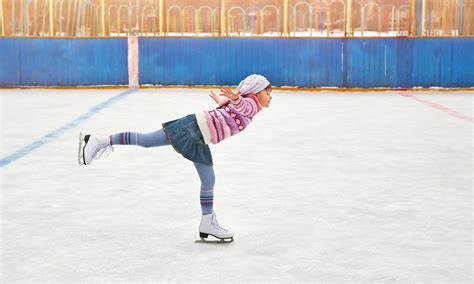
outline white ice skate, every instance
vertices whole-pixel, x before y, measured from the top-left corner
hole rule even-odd
[[[78,160],[79,165],[90,165],[94,159],[99,159],[104,153],[108,154],[113,151],[113,147],[110,144],[110,140],[108,136],[93,134],[88,134],[83,137],[82,131],[79,135],[79,139]]]
[[[222,241],[227,240],[233,241],[233,232],[232,232],[221,227],[219,225],[217,221],[215,212],[206,215],[202,215],[202,217],[199,229],[200,233],[200,236],[202,241],[210,235],[214,236]]]

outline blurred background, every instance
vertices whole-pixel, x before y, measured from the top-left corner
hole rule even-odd
[[[0,7],[0,36],[63,37],[123,37],[133,34],[144,36],[184,36],[281,37],[370,37],[421,36],[474,36],[474,0],[237,0],[2,0]]]

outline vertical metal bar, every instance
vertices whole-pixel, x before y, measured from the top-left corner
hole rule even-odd
[[[165,26],[164,23],[165,19],[164,14],[165,16],[164,10],[165,12],[164,0],[159,0],[159,34],[161,35],[165,35],[167,31],[164,30]],[[170,19],[166,19],[167,21]]]
[[[20,20],[19,18],[20,26],[20,34],[23,35],[24,35],[24,5],[25,0],[20,0]]]
[[[382,23],[382,7],[380,6],[378,6],[378,33],[379,37],[381,35]]]
[[[80,31],[81,15],[83,9],[81,1],[84,1],[82,0],[77,0],[79,1],[77,7],[75,30],[76,31],[75,36],[78,36]]]
[[[33,35],[36,36],[38,35],[38,12],[37,14],[38,6],[38,0],[35,0],[34,7],[34,28]]]
[[[100,34],[101,36],[105,36],[106,35],[105,28],[105,0],[101,0],[100,3],[100,25],[101,29],[100,30]]]
[[[59,3],[60,6],[59,11],[59,36],[62,36],[62,32],[63,18],[62,11],[63,13],[63,4],[64,4],[63,0],[60,0]]]
[[[463,4],[463,0],[458,0],[457,6],[458,10],[458,21],[457,25],[458,35],[463,35],[463,8],[462,10]]]
[[[199,9],[195,11],[194,21],[194,25],[195,35],[197,38],[199,31]]]
[[[181,22],[180,20],[181,30],[181,36],[185,35],[184,34],[184,23],[185,25],[184,18],[184,9],[180,11],[180,16]]]
[[[391,22],[391,30],[392,32],[395,28],[395,5],[392,6]]]
[[[71,1],[66,1],[68,2],[67,15],[66,27],[65,32],[65,36],[68,36],[69,34],[70,21],[71,11]]]
[[[426,0],[422,0],[421,20],[421,34],[422,36],[426,36],[426,11],[427,5]]]
[[[326,27],[327,31],[327,37],[331,36],[330,35],[330,23],[331,25],[330,19],[331,21],[330,15],[330,11],[328,6],[326,11],[327,25]]]
[[[136,22],[135,20],[136,25],[135,30],[136,28],[136,32],[137,36],[140,30],[140,26],[139,28],[140,22],[140,17],[139,19],[140,13],[140,5],[139,0],[136,0]]]
[[[25,4],[26,6],[25,0],[20,0],[20,29],[21,35],[25,35],[26,24],[25,23],[27,15],[25,12]]]
[[[0,8],[1,25],[2,26],[1,33],[2,31],[1,35],[4,36],[5,36],[5,18],[3,6],[4,6],[4,1],[1,1]]]
[[[353,36],[352,29],[352,4],[353,0],[347,0],[346,11],[346,25],[345,36]]]
[[[288,0],[284,0],[284,12],[283,29],[283,35],[285,36],[289,36],[288,31],[288,18],[289,6],[289,2]]]
[[[220,11],[220,36],[225,36],[223,35],[228,34],[228,29],[226,29],[226,19],[225,13],[226,5],[226,0],[221,0]]]
[[[74,3],[71,19],[71,25],[69,34],[72,36],[75,36],[76,34],[76,29],[77,15],[78,1],[80,0],[72,0]]]
[[[133,5],[132,4],[132,0],[130,0],[130,3],[128,11],[128,27],[127,36],[130,36],[131,34],[132,26],[132,22],[131,20],[132,16],[132,12],[133,8],[132,10]]]
[[[96,33],[95,31],[96,36],[103,36],[105,35],[101,35],[101,30],[100,32],[101,26],[100,17],[101,19],[100,12],[100,7],[98,6],[96,6],[95,10],[96,26]],[[105,24],[104,22],[104,26],[105,28]]]
[[[293,7],[292,12],[291,25],[293,32],[293,36],[296,36],[296,9],[297,8]],[[290,34],[291,32],[291,27],[290,29]]]
[[[281,30],[280,15],[280,11],[278,7],[277,12],[277,21],[276,23],[277,35],[281,36],[282,34]]]
[[[140,32],[142,36],[144,33],[144,25],[145,27],[144,18],[144,14],[146,6],[144,7],[143,7],[140,13]]]
[[[15,36],[16,32],[16,26],[15,17],[16,19],[15,12],[15,1],[12,1],[12,15],[11,13],[12,21],[12,31],[11,35],[14,36]]]
[[[120,36],[121,31],[120,26],[121,28],[120,23],[120,7],[118,7],[117,18],[117,36]]]
[[[55,35],[54,30],[54,10],[55,6],[54,4],[54,0],[49,0],[50,15],[49,20],[50,18],[50,36],[54,36]]]
[[[46,21],[46,9],[48,6],[48,4],[49,2],[45,3],[44,2],[42,17],[43,21],[42,19],[42,28],[41,32],[43,36],[46,32],[45,33]]]
[[[30,35],[30,10],[29,8],[31,4],[31,0],[30,2],[29,0],[30,4],[29,2],[26,6],[25,12],[26,16],[25,26],[26,24],[26,34],[29,35]]]
[[[417,34],[418,19],[417,16],[417,1],[419,0],[411,0],[411,7],[410,5],[411,10],[410,15],[411,23],[411,27],[409,35],[412,36],[416,36]]]
[[[105,15],[105,36],[110,36],[110,15],[111,14],[107,13]],[[105,7],[105,11],[108,11],[109,9],[109,4],[108,0],[106,0],[104,1]]]

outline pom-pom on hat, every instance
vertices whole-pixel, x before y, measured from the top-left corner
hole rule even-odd
[[[237,91],[239,91],[241,95],[255,94],[258,93],[266,88],[270,83],[264,76],[256,74],[251,74],[253,75],[250,75],[240,82],[237,88]]]

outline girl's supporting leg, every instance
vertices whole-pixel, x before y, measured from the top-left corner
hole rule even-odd
[[[201,207],[203,216],[205,215],[213,213],[213,191],[215,183],[215,176],[214,171],[212,166],[207,165],[195,162],[194,165],[199,175],[201,181],[200,198]]]
[[[163,128],[159,130],[151,133],[146,133],[127,132],[110,135],[110,145],[135,145],[148,148],[151,147],[157,147],[161,146],[170,145],[165,133],[164,134]]]

